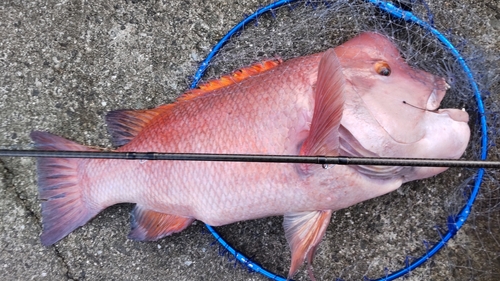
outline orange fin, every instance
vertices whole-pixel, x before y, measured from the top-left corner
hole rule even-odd
[[[292,255],[292,260],[290,270],[288,276],[290,280],[307,257],[309,276],[314,281],[314,277],[312,273],[312,261],[318,246],[325,232],[330,220],[332,212],[330,209],[326,211],[322,211],[302,212],[286,214],[284,218],[283,226],[284,226],[286,238],[291,249]]]
[[[343,106],[345,102],[344,87],[345,82],[340,63],[333,49],[330,49],[323,54],[319,64],[318,73],[318,77],[315,90],[315,105],[309,133],[300,150],[300,155],[313,155],[334,156],[339,155],[339,148],[340,144],[339,135],[339,128],[342,117],[343,110]],[[320,165],[303,164],[299,166],[303,172],[309,173],[311,169]]]
[[[247,78],[264,72],[277,66],[282,63],[282,59],[275,59],[257,63],[249,67],[243,68],[221,78],[213,80],[201,85],[197,88],[189,91],[178,97],[174,103],[161,106],[153,109],[145,110],[118,110],[109,112],[106,116],[106,122],[110,133],[112,137],[112,144],[116,147],[122,146],[130,142],[153,118],[162,113],[169,110],[176,105],[177,102],[189,100],[217,89],[225,87],[229,85],[237,83]]]
[[[82,189],[79,183],[79,178],[78,169],[85,160],[73,158],[37,158],[37,166],[39,199],[41,200],[42,216],[42,228],[41,241],[43,245],[48,246],[54,244],[77,228],[83,225],[101,211],[103,207],[93,204],[82,193]],[[34,131],[29,135],[35,144],[35,149],[46,150],[85,151],[95,151],[95,150],[46,132]]]
[[[230,85],[235,84],[248,78],[264,72],[277,66],[282,63],[282,59],[276,59],[272,60],[268,60],[251,65],[251,66],[239,69],[228,75],[222,76],[221,78],[212,80],[205,83],[199,86],[195,89],[189,91],[179,97],[178,100],[179,101],[192,99],[214,90],[222,88]]]
[[[132,213],[131,230],[127,238],[139,241],[154,241],[164,237],[181,231],[190,225],[194,220],[193,218],[189,218],[156,212],[145,208],[137,204]]]
[[[109,112],[105,117],[108,129],[112,137],[112,144],[116,147],[123,146],[132,140],[154,117],[171,108],[174,104],[168,104],[153,109],[145,110],[118,110]]]

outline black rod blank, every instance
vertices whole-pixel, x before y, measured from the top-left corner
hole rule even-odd
[[[252,162],[275,163],[294,163],[311,164],[334,165],[363,165],[386,166],[409,166],[432,167],[457,167],[480,168],[500,168],[500,161],[484,161],[441,159],[415,158],[377,158],[334,156],[308,156],[286,155],[235,154],[184,153],[135,152],[118,152],[100,151],[96,152],[84,151],[60,151],[38,150],[0,150],[0,157],[37,157],[60,158],[81,158],[104,159],[143,160],[166,160],[189,161],[211,161],[234,162]]]

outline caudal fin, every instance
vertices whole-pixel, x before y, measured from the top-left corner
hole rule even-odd
[[[41,236],[42,244],[47,246],[55,243],[67,235],[75,229],[85,224],[89,220],[101,211],[99,207],[91,205],[83,197],[79,183],[79,167],[87,160],[81,159],[59,158],[38,158],[37,163],[38,185],[39,197],[41,201],[43,230]],[[61,150],[84,151],[92,151],[92,149],[46,132],[33,131],[30,136],[35,143],[36,148],[42,150]]]

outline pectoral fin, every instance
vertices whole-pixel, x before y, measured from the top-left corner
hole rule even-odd
[[[342,117],[344,102],[345,104],[344,86],[345,82],[340,63],[332,48],[323,54],[319,64],[317,81],[315,91],[315,102],[313,116],[309,133],[300,150],[300,155],[323,155],[334,156],[338,155],[339,149],[339,128]],[[307,173],[311,165],[302,165],[301,169]],[[319,165],[313,165],[315,168]]]
[[[137,204],[132,213],[131,230],[128,236],[128,238],[138,241],[154,241],[166,236],[182,231],[184,229],[192,223],[194,219],[156,212],[145,208]]]
[[[324,211],[300,212],[287,214],[285,215],[283,224],[285,231],[286,238],[291,249],[292,255],[292,260],[290,269],[288,279],[292,278],[298,269],[307,257],[309,275],[312,280],[314,280],[312,272],[312,262],[317,248],[325,232],[331,217],[332,211],[330,210]]]

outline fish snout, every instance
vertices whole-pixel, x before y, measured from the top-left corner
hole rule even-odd
[[[428,110],[435,110],[439,108],[440,104],[443,99],[445,95],[447,90],[451,88],[444,78],[440,77],[435,77],[434,82],[434,86],[430,96],[429,97],[426,108]]]
[[[459,122],[463,122],[467,123],[469,120],[469,116],[467,112],[463,109],[462,110],[456,109],[440,109],[439,111],[438,109],[438,114],[446,114],[452,119],[455,121]]]

